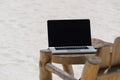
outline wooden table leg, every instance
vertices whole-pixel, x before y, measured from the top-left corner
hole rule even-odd
[[[39,65],[40,69],[40,78],[38,79],[43,80],[52,80],[52,73],[45,68],[45,67],[47,63],[51,63],[51,52],[48,50],[41,50],[40,53],[40,61]]]
[[[67,64],[62,64],[64,71],[68,73],[73,76],[74,76],[74,72],[72,66],[73,65]]]

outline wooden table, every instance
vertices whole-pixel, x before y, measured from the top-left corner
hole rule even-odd
[[[97,52],[92,54],[93,53],[79,54],[75,54],[61,55],[52,55],[51,51],[47,49],[43,50],[41,50],[40,53],[40,64],[39,62],[40,70],[40,80],[49,80],[47,79],[52,80],[52,76],[51,72],[49,72],[46,68],[47,63],[53,63],[51,62],[56,63],[64,65],[63,66],[64,71],[68,72],[69,74],[74,75],[73,71],[72,64],[84,64],[86,60],[86,57],[93,56],[94,56],[98,53]],[[95,48],[99,48],[105,45],[109,45],[112,46],[113,44],[99,39],[95,38],[92,39],[92,44]]]
[[[86,60],[86,57],[92,56],[96,56],[94,55],[98,52],[92,53],[87,53],[81,54],[83,53],[75,54],[69,54],[65,55],[67,54],[56,55],[54,54],[53,56],[50,50],[46,49],[45,50],[41,50],[40,53],[40,80],[47,80],[49,76],[49,80],[52,80],[51,74],[52,75],[50,72],[45,69],[45,65],[48,63],[55,63],[62,64],[64,71],[65,71],[70,74],[74,76],[72,65],[73,64],[84,64]]]

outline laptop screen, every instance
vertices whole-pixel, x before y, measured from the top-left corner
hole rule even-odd
[[[69,46],[90,46],[91,44],[91,39],[90,24],[90,20],[88,19],[79,19],[75,20],[49,20],[47,21],[48,31],[48,41],[49,47],[60,47],[64,46],[62,47]]]

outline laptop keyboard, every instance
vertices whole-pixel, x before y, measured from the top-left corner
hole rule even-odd
[[[73,49],[71,50],[76,49],[87,49],[89,48],[84,46],[82,47],[57,47],[54,49],[59,50],[70,50]]]

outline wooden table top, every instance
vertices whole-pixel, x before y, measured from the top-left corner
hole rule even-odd
[[[93,56],[95,56],[97,53],[98,52],[94,53],[88,53],[84,54],[86,53],[82,54],[81,53],[79,54],[74,53],[76,54],[64,54],[56,55],[52,55],[51,51],[47,49],[43,50],[40,50],[45,53],[50,52],[52,56],[52,62],[56,63],[65,64],[81,64],[85,63],[86,59],[86,57]],[[95,38],[92,39],[92,44],[95,48],[99,48],[105,45],[109,45],[112,46],[112,43],[106,42],[102,40]]]

